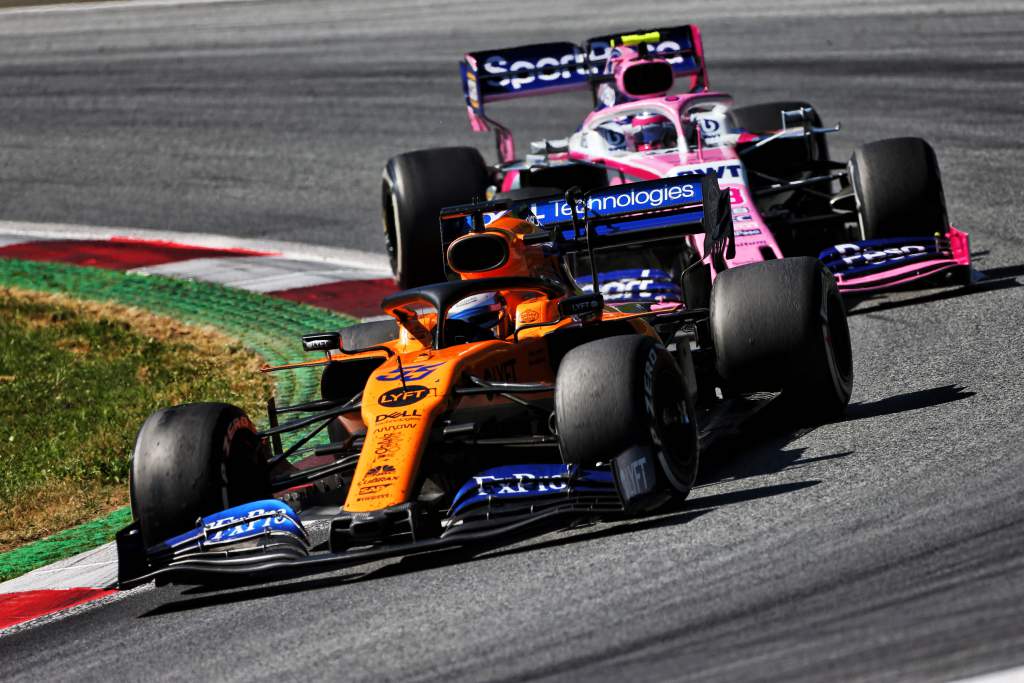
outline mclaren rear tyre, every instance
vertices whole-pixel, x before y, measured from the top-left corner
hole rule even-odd
[[[712,286],[710,319],[717,371],[727,390],[737,392],[779,391],[800,422],[820,422],[840,418],[848,404],[853,384],[852,350],[845,309],[833,276],[818,260],[810,257],[798,257],[741,266],[720,273]]]
[[[857,202],[861,235],[864,240],[898,237],[928,236],[948,231],[948,221],[942,185],[936,156],[930,145],[921,138],[906,137],[882,140],[864,145],[856,149],[849,163],[849,172]]]
[[[423,150],[400,155],[389,160],[385,167],[382,184],[382,209],[387,251],[398,288],[405,289],[446,280],[438,216],[442,208],[484,198],[489,182],[488,170],[478,150],[466,146]]]
[[[150,416],[139,431],[130,467],[130,488],[133,516],[139,522],[143,541],[147,547],[194,528],[199,518],[230,507],[270,497],[266,444],[257,437],[255,425],[239,407],[221,403],[197,403],[162,409]]]
[[[698,434],[694,407],[679,367],[668,351],[649,336],[623,335],[592,341],[570,350],[562,360],[557,373],[555,396],[555,410],[559,443],[563,461],[567,464],[592,465],[599,462],[610,463],[626,509],[632,512],[648,511],[673,498],[680,500],[687,496],[696,477],[699,455]]]

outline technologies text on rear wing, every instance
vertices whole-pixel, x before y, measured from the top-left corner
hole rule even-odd
[[[499,216],[512,215],[534,222],[539,228],[524,239],[529,243],[550,243],[560,256],[587,253],[592,264],[594,252],[671,240],[682,241],[688,235],[705,234],[703,254],[708,256],[716,270],[725,270],[727,260],[735,255],[735,239],[728,195],[720,190],[717,175],[710,173],[666,178],[608,187],[586,192],[571,189],[563,195],[558,194],[537,198],[483,202],[445,208],[440,215],[442,258],[452,240],[471,231],[483,231],[490,222]],[[596,269],[591,268],[591,275],[595,280],[593,291],[597,291]]]

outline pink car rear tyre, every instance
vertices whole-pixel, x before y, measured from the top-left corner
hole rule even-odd
[[[386,163],[382,181],[382,208],[386,245],[397,286],[404,289],[441,282],[446,279],[438,215],[446,207],[484,199],[490,180],[489,172],[479,151],[468,147],[451,147],[416,151],[396,156]]]

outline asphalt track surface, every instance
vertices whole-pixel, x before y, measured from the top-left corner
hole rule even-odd
[[[666,680],[944,680],[1024,665],[1024,428],[1021,423],[1024,314],[1020,112],[1024,101],[1024,10],[1019,3],[772,3],[749,14],[737,3],[670,3],[666,12],[530,1],[510,6],[289,0],[89,12],[0,15],[0,218],[215,232],[381,250],[376,204],[380,169],[386,157],[409,148],[490,141],[467,132],[455,65],[461,50],[588,35],[692,18],[703,27],[712,83],[746,102],[805,97],[845,130],[831,140],[834,157],[845,158],[855,144],[889,136],[924,135],[937,148],[952,219],[970,232],[978,264],[990,279],[968,291],[907,292],[862,302],[853,310],[856,386],[847,420],[802,433],[766,423],[706,465],[702,483],[683,509],[660,517],[551,535],[469,562],[433,565],[393,562],[308,580],[216,592],[163,587],[0,639],[0,679],[170,678],[269,679],[295,674],[317,678],[511,680],[520,678]],[[567,98],[508,107],[526,134],[567,131],[584,102]]]

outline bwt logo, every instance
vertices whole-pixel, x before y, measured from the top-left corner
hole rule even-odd
[[[633,190],[619,194],[593,197],[588,198],[586,206],[589,211],[598,215],[605,214],[615,211],[626,212],[656,208],[675,202],[698,199],[697,183],[667,186],[646,190]],[[547,204],[531,206],[540,221],[548,220],[559,221],[570,220],[573,212],[566,201],[557,201]],[[582,201],[577,203],[577,212],[583,213]]]
[[[574,81],[579,77],[587,77],[589,73],[596,72],[596,67],[588,66],[584,53],[576,51],[559,56],[543,56],[533,61],[526,59],[517,59],[511,63],[501,55],[492,55],[482,63],[483,71],[491,75],[509,75],[497,81],[497,87],[517,90],[542,82]],[[647,49],[658,52],[681,51],[681,45],[675,41],[667,40],[655,45],[649,44]],[[608,59],[611,49],[608,45],[591,50],[590,59],[596,62],[602,62]],[[684,58],[678,55],[665,60],[671,63],[680,63]]]
[[[733,163],[729,164],[703,165],[681,167],[673,168],[669,175],[679,176],[697,173],[709,174],[713,172],[720,180],[730,181],[731,180],[743,180],[744,174],[742,165],[738,163]]]

